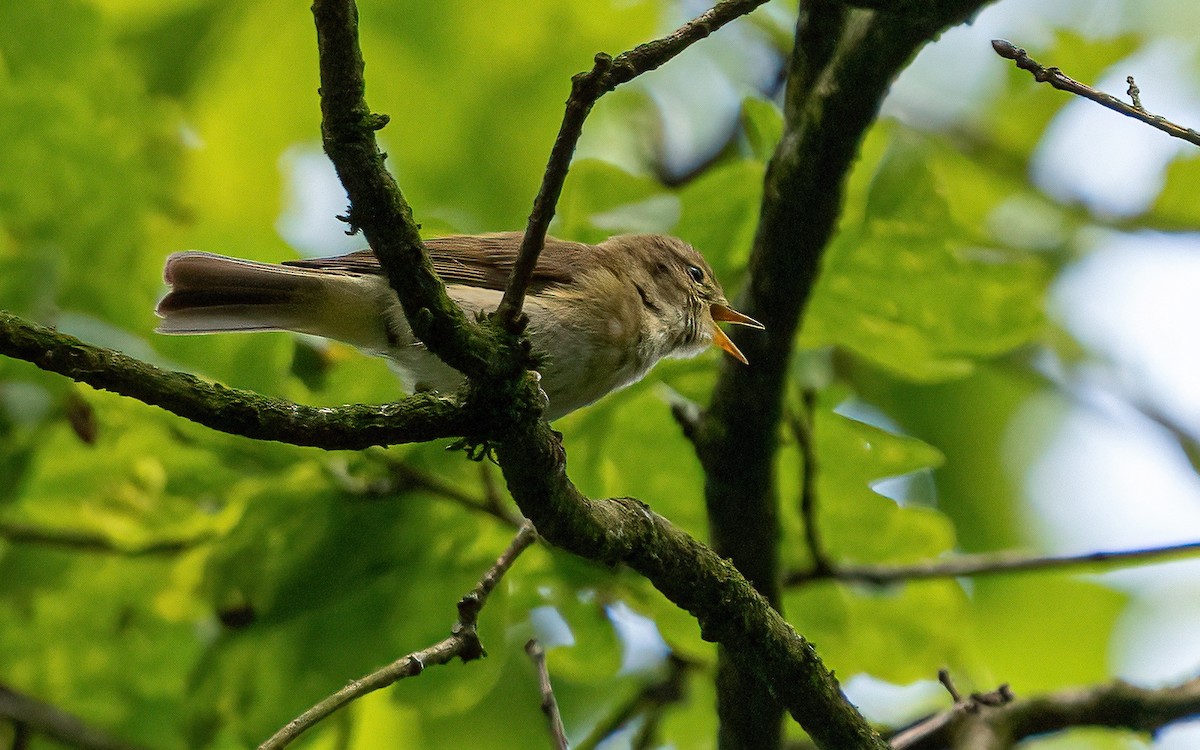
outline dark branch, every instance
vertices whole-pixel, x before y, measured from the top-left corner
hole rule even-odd
[[[350,683],[340,690],[318,703],[290,722],[259,746],[259,750],[277,750],[288,745],[304,732],[345,705],[371,692],[388,686],[403,678],[419,675],[429,666],[445,664],[458,657],[465,662],[482,657],[483,651],[477,632],[478,615],[492,590],[522,552],[536,541],[537,533],[531,524],[526,523],[521,528],[508,547],[472,590],[458,604],[459,618],[449,637],[425,649],[409,654],[386,666]]]
[[[579,492],[565,475],[565,454],[557,437],[543,421],[510,429],[498,443],[497,454],[514,497],[547,541],[574,554],[611,565],[625,564],[647,578],[671,601],[697,618],[703,640],[720,643],[743,671],[770,688],[770,693],[822,747],[883,750],[886,746],[843,695],[835,678],[824,666],[814,650],[745,579],[729,561],[650,510],[646,505],[630,497],[595,501]]]
[[[1200,541],[1180,544],[1119,551],[1104,551],[1068,556],[1033,556],[1012,552],[986,553],[959,556],[949,559],[909,565],[871,565],[833,564],[828,570],[821,572],[811,570],[792,573],[785,582],[790,586],[798,586],[820,580],[886,585],[905,581],[980,576],[1021,572],[1033,572],[1101,566],[1106,570],[1163,561],[1168,559],[1193,556],[1200,552]]]
[[[495,486],[486,462],[480,462],[480,473],[483,492],[479,495],[473,494],[442,478],[436,474],[419,469],[402,459],[383,450],[377,450],[367,454],[387,471],[387,476],[374,480],[367,480],[351,475],[341,467],[330,467],[333,478],[343,490],[357,495],[375,498],[389,498],[411,492],[425,492],[454,503],[470,511],[487,515],[514,529],[518,528],[524,520],[511,504],[506,504]]]
[[[131,397],[219,431],[252,438],[334,450],[427,441],[433,439],[468,434],[474,421],[472,415],[449,400],[421,393],[399,402],[381,405],[350,405],[335,407],[311,407],[206,382],[190,374],[164,370],[115,351],[89,345],[73,337],[24,320],[5,311],[0,311],[0,354],[25,361],[93,387]]]
[[[706,474],[706,501],[712,542],[719,554],[729,556],[770,602],[779,599],[777,496],[772,474],[789,366],[803,311],[817,278],[824,250],[835,229],[842,205],[844,185],[863,138],[894,79],[923,45],[986,4],[985,0],[930,1],[906,4],[902,12],[879,13],[851,9],[836,0],[811,0],[800,5],[795,44],[788,65],[784,134],[767,168],[760,219],[750,259],[750,284],[735,306],[765,324],[766,331],[750,338],[734,331],[733,338],[752,364],[747,367],[723,366],[709,409],[705,412],[696,443]],[[766,704],[761,687],[729,666],[720,652],[718,703],[722,726],[741,726],[746,736],[727,740],[731,746],[777,747],[777,720],[747,708]]]
[[[520,386],[502,393],[510,418],[489,421],[488,432],[514,499],[550,543],[587,558],[613,563],[624,562],[648,578],[673,601],[699,619],[704,637],[724,643],[749,671],[773,686],[779,700],[811,735],[833,748],[883,748],[882,742],[841,694],[836,681],[821,663],[812,649],[727,562],[632,499],[595,501],[580,494],[567,477],[561,443],[545,423],[537,419],[539,399],[531,378],[525,378]],[[333,86],[349,88],[337,97],[349,106],[325,105],[327,148],[343,174],[354,171],[354,158],[373,161],[372,170],[382,172],[382,161],[368,131],[377,125],[362,102],[361,59],[355,37],[354,12],[347,1],[319,0],[314,10],[319,30],[324,96],[330,96]],[[708,32],[702,23],[664,41],[660,53],[652,45],[632,51],[622,63],[613,62],[613,85],[657,64]],[[356,223],[366,228],[366,220],[381,210],[403,225],[407,217],[399,197],[362,205],[352,182],[347,184]],[[406,290],[394,281],[410,319],[422,310],[405,298]],[[754,4],[725,2],[718,6],[725,14]],[[388,179],[368,180],[390,190]],[[410,240],[415,245],[415,231],[402,225]],[[359,146],[350,148],[336,146],[342,139]],[[343,119],[352,137],[340,135]],[[536,263],[536,252],[529,252],[525,263]],[[386,267],[388,255],[375,247]],[[384,221],[376,226],[382,232],[390,226]],[[494,364],[490,372],[509,372]],[[366,190],[367,201],[379,197]],[[552,190],[545,200],[553,206]],[[344,62],[324,58],[344,56]]]
[[[1182,139],[1200,147],[1200,132],[1176,124],[1159,115],[1152,114],[1141,106],[1140,93],[1131,76],[1127,78],[1129,88],[1128,93],[1133,103],[1129,104],[1067,76],[1058,67],[1045,67],[1029,57],[1024,49],[1018,47],[1005,40],[997,39],[992,41],[993,48],[1000,56],[1014,61],[1018,68],[1029,71],[1036,81],[1046,83],[1057,89],[1086,98],[1121,114],[1138,120],[1177,138]]]
[[[528,221],[517,261],[496,314],[501,324],[510,330],[520,330],[519,320],[527,288],[541,251],[585,120],[598,99],[606,93],[644,73],[658,68],[696,42],[705,38],[724,25],[754,10],[767,0],[724,0],[667,36],[641,45],[614,58],[602,53],[596,55],[592,71],[575,75],[563,119],[550,154],[545,172]]]
[[[800,482],[801,486],[800,511],[804,526],[805,539],[812,562],[813,575],[832,570],[832,565],[821,540],[818,517],[817,479],[819,468],[814,436],[815,402],[815,392],[809,389],[802,393],[802,413],[788,413],[787,420],[798,446],[802,462]]]

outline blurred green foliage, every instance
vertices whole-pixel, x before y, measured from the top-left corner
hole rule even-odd
[[[362,673],[445,637],[457,602],[503,548],[512,530],[504,521],[390,473],[380,453],[332,454],[218,435],[140,404],[73,386],[22,363],[0,360],[0,520],[101,535],[114,550],[90,551],[0,540],[0,682],[60,706],[123,737],[157,748],[237,748],[257,743],[302,709]],[[293,255],[278,231],[289,188],[286,153],[320,149],[313,21],[302,6],[282,0],[33,0],[0,7],[0,306],[161,363],[310,404],[391,400],[398,388],[385,365],[345,349],[272,334],[168,340],[151,334],[162,259],[173,250],[194,247],[268,260]],[[835,560],[913,563],[954,552],[1025,544],[1013,479],[1001,467],[1000,435],[1016,407],[1045,385],[1024,366],[1021,354],[1052,339],[1042,308],[1047,286],[1087,221],[1037,192],[997,152],[1025,159],[1064,98],[1013,73],[1006,104],[982,113],[994,151],[969,159],[948,139],[885,120],[872,131],[848,186],[847,205],[799,340],[821,374],[798,372],[795,387],[821,390],[814,418],[822,533]],[[573,73],[587,67],[595,50],[624,50],[662,29],[665,4],[651,0],[499,0],[493,3],[363,2],[362,19],[370,104],[393,118],[382,135],[400,183],[426,226],[465,232],[520,228],[530,205]],[[487,605],[480,624],[488,659],[436,669],[366,700],[312,733],[309,747],[530,747],[545,742],[534,682],[522,650],[535,608],[556,609],[572,636],[548,655],[569,730],[577,739],[662,670],[625,668],[609,605],[621,601],[655,622],[666,644],[690,663],[687,696],[666,713],[661,737],[679,747],[712,746],[712,651],[693,621],[636,576],[537,548],[525,555]],[[823,583],[788,592],[785,612],[843,678],[860,672],[900,684],[928,678],[947,665],[981,688],[1003,680],[1025,691],[1106,677],[1105,645],[1122,602],[1118,594],[1067,575],[979,582],[937,581],[879,589]],[[777,105],[750,94],[728,148],[693,179],[674,187],[596,157],[575,164],[559,208],[556,235],[590,241],[635,228],[672,231],[703,249],[728,291],[743,285],[766,162],[783,129]],[[703,473],[668,412],[666,390],[703,402],[719,365],[716,351],[692,361],[665,363],[645,382],[561,421],[573,479],[592,496],[634,495],[697,536],[704,536]],[[782,557],[791,570],[810,564],[799,508],[801,459],[788,434],[777,460],[783,524]],[[483,501],[480,467],[434,444],[391,449],[386,455]],[[1063,229],[1035,251],[989,225],[989,216],[1014,199],[1054,215]],[[601,104],[585,152],[646,155],[654,150],[606,143],[615,115],[653,124],[648,96],[637,88]],[[1154,211],[1156,222],[1195,222],[1193,160],[1175,165]],[[1065,33],[1062,56],[1094,71],[1134,49],[1134,39],[1094,43]],[[872,489],[883,478],[933,477],[929,496],[891,500]],[[81,400],[98,426],[93,443],[72,426],[68,406]],[[183,553],[129,554],[166,538],[194,541]],[[866,404],[884,418],[865,423],[851,405]]]

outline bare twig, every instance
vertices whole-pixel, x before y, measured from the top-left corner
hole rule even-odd
[[[545,172],[529,218],[518,257],[496,315],[508,330],[520,330],[521,311],[528,285],[544,243],[584,122],[598,99],[606,93],[644,73],[658,68],[698,41],[705,38],[726,24],[754,10],[767,0],[724,0],[667,36],[641,45],[614,58],[604,53],[596,54],[592,70],[574,76],[564,116],[550,154]]]
[[[433,474],[416,468],[404,461],[381,451],[373,453],[388,469],[390,481],[384,489],[388,494],[413,490],[425,491],[450,501],[472,511],[489,515],[516,529],[524,519],[509,506],[505,505],[491,476],[486,462],[481,463],[481,482],[484,494],[480,496],[469,493]]]
[[[481,579],[474,589],[458,602],[459,617],[449,637],[425,649],[409,654],[386,666],[350,683],[289,722],[270,738],[259,746],[259,750],[275,750],[287,746],[304,732],[348,703],[369,693],[388,686],[403,678],[418,675],[428,666],[445,664],[457,657],[465,662],[482,657],[483,649],[476,630],[478,615],[488,596],[501,578],[512,566],[518,556],[536,540],[537,532],[528,521],[521,528],[508,547]]]
[[[667,672],[663,677],[647,684],[624,702],[618,705],[611,715],[597,724],[587,736],[577,744],[576,750],[591,750],[638,716],[644,716],[643,724],[633,744],[633,748],[654,747],[658,745],[652,741],[664,709],[684,698],[688,673],[694,666],[674,653],[667,659]]]
[[[920,721],[890,737],[893,750],[939,750],[949,745],[966,748],[993,748],[1010,747],[1028,737],[1084,726],[1119,728],[1142,732],[1152,732],[1200,713],[1200,677],[1176,685],[1152,689],[1133,686],[1119,681],[1092,687],[1071,689],[1025,699],[1016,699],[1005,684],[993,692],[973,694],[957,701],[952,708]]]
[[[511,504],[506,504],[502,493],[496,481],[490,463],[486,462],[479,462],[479,467],[481,482],[484,492],[484,509],[493,515],[513,520],[520,519],[519,514],[511,511]]]
[[[162,555],[174,555],[210,541],[214,535],[210,533],[199,534],[181,538],[163,538],[136,544],[128,544],[115,540],[107,535],[89,530],[53,528],[11,521],[0,520],[0,538],[11,543],[20,543],[62,548],[83,552],[109,554],[131,557]]]
[[[786,584],[791,586],[803,585],[816,580],[831,580],[883,585],[905,581],[963,577],[973,577],[1009,573],[1042,571],[1112,564],[1104,569],[1138,565],[1180,557],[1190,557],[1200,552],[1200,541],[1180,544],[1116,551],[1104,551],[1068,556],[1033,556],[1012,552],[986,553],[958,556],[950,559],[909,565],[846,565],[834,563],[829,571],[823,575],[816,575],[811,571],[799,571],[787,576]]]
[[[801,395],[802,413],[797,413],[789,409],[786,414],[787,422],[796,440],[802,463],[800,480],[801,484],[800,511],[804,525],[805,540],[812,560],[811,574],[816,577],[829,574],[833,569],[821,539],[817,516],[818,502],[817,480],[819,467],[813,430],[814,426],[816,391],[806,388]]]
[[[87,724],[79,718],[57,707],[4,686],[0,684],[0,719],[10,721],[18,728],[17,734],[28,739],[30,734],[39,734],[68,746],[85,750],[142,750],[142,746],[119,739],[102,730]]]
[[[930,737],[940,737],[962,724],[963,715],[977,714],[982,707],[993,707],[1005,705],[1012,702],[1015,697],[1007,684],[1001,685],[997,690],[986,693],[974,693],[965,697],[958,691],[948,670],[940,669],[938,675],[938,679],[950,695],[954,705],[949,709],[926,718],[898,732],[889,738],[889,743],[893,750],[915,750],[919,747],[923,747]],[[982,732],[974,732],[974,739],[967,740],[963,747],[974,748],[986,740],[987,736]]]
[[[992,41],[993,48],[1000,56],[1014,61],[1018,68],[1029,71],[1038,82],[1047,83],[1053,87],[1088,99],[1119,113],[1143,122],[1172,136],[1200,146],[1200,132],[1176,124],[1159,115],[1152,114],[1143,107],[1140,100],[1140,91],[1133,82],[1132,76],[1127,78],[1130,87],[1128,92],[1134,104],[1128,104],[1108,94],[1068,77],[1058,67],[1046,67],[1030,58],[1024,49],[1017,47],[1006,40],[998,39]]]
[[[569,746],[559,710],[550,679],[544,650],[535,639],[531,639],[525,644],[525,649],[534,665],[538,675],[539,691],[541,698],[541,709],[546,714],[553,745],[558,750],[567,750]]]

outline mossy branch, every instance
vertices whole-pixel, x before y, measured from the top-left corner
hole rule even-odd
[[[733,337],[752,365],[723,368],[711,404],[695,432],[695,442],[706,472],[706,499],[712,543],[720,554],[729,556],[770,601],[778,602],[780,594],[778,504],[772,472],[790,362],[802,314],[820,271],[821,258],[841,211],[845,182],[861,143],[894,79],[922,46],[985,5],[987,0],[871,3],[881,11],[855,9],[837,0],[810,0],[801,3],[787,79],[784,134],[768,166],[758,229],[750,261],[750,286],[737,301],[737,307],[763,323],[766,331],[750,338],[733,331]],[[718,681],[718,703],[724,741],[731,746],[778,747],[778,721],[764,708],[763,688],[721,659]]]
[[[450,401],[431,395],[416,395],[402,401],[380,405],[350,405],[334,407],[311,407],[209,382],[189,374],[162,369],[115,351],[87,344],[74,337],[22,319],[0,309],[0,354],[32,363],[42,369],[164,409],[186,419],[220,431],[246,437],[328,449],[353,449],[424,441],[467,434],[475,420],[472,414]]]
[[[480,381],[498,374],[512,376],[526,364],[525,352],[512,345],[516,342],[495,327],[474,324],[448,296],[424,248],[412,211],[385,164],[386,155],[380,150],[374,134],[388,123],[387,115],[372,113],[365,98],[364,62],[358,40],[358,13],[355,3],[347,0],[315,0],[312,7],[316,27],[319,56],[323,146],[351,200],[346,219],[351,232],[361,231],[379,259],[391,286],[397,293],[414,334],[437,356],[469,377]]]

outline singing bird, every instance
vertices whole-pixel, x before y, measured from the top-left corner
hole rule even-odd
[[[706,261],[692,246],[670,235],[620,235],[594,245],[548,238],[534,272],[523,309],[530,319],[527,331],[548,400],[547,419],[556,419],[642,378],[659,359],[692,357],[714,344],[746,364],[746,358],[717,325],[718,321],[763,328],[757,321],[732,309]],[[163,276],[172,289],[157,305],[161,334],[289,330],[337,340],[392,361],[408,390],[454,391],[464,377],[427,350],[413,334],[399,300],[372,251],[366,250],[339,257],[286,261],[279,266],[196,251],[173,253],[166,262]],[[445,283],[449,295],[470,317],[497,308],[517,256],[521,232],[436,237],[425,241],[435,269]]]

